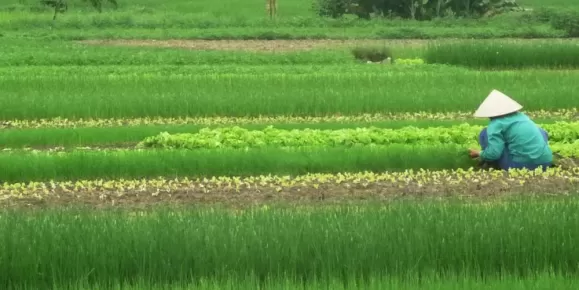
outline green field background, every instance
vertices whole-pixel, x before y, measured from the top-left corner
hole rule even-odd
[[[296,38],[405,38],[470,37],[481,38],[506,37],[556,37],[565,36],[564,32],[552,28],[548,23],[523,13],[515,17],[503,16],[475,21],[466,19],[458,20],[450,20],[444,19],[426,22],[397,20],[389,20],[386,27],[381,20],[359,21],[352,17],[344,19],[319,19],[311,9],[313,2],[308,0],[288,1],[278,1],[278,18],[273,21],[269,20],[265,11],[265,1],[236,1],[214,2],[205,0],[201,1],[172,1],[168,3],[156,1],[120,1],[119,11],[112,11],[110,6],[105,5],[103,14],[97,13],[85,3],[78,0],[70,1],[70,10],[56,21],[52,21],[51,9],[43,9],[32,0],[8,0],[0,4],[0,27],[4,28],[6,36],[53,38],[64,39],[109,38],[210,38],[216,39],[231,38],[289,39]],[[542,3],[535,0],[520,2],[534,8],[568,6],[567,2],[559,0]]]
[[[2,0],[0,10],[0,200],[5,207],[20,205],[20,210],[0,209],[0,289],[170,289],[407,289],[496,289],[501,290],[546,289],[579,289],[579,247],[579,204],[572,186],[578,172],[573,168],[532,178],[529,172],[503,179],[497,175],[480,181],[474,171],[454,178],[450,171],[478,166],[466,153],[475,147],[479,128],[464,130],[455,142],[439,142],[446,136],[419,137],[434,126],[487,125],[488,119],[446,120],[404,120],[408,113],[422,113],[435,119],[441,113],[470,115],[491,90],[499,89],[542,117],[533,120],[549,129],[552,149],[570,161],[579,159],[577,129],[551,126],[557,121],[579,120],[579,40],[567,38],[569,32],[553,28],[547,6],[558,11],[579,9],[579,0],[517,0],[532,11],[509,13],[490,18],[413,21],[394,19],[359,20],[350,15],[341,19],[318,18],[311,9],[312,0],[278,0],[278,18],[271,20],[265,15],[265,1],[119,0],[119,11],[113,11],[108,4],[100,14],[80,0],[69,0],[70,10],[53,21],[50,9],[41,8],[36,0]],[[439,202],[391,200],[380,204],[360,203],[327,208],[320,202],[306,207],[282,206],[189,207],[146,204],[151,200],[161,200],[171,193],[157,195],[149,189],[129,188],[122,180],[160,178],[210,178],[214,176],[292,176],[314,173],[389,172],[445,170],[429,174],[403,175],[394,184],[416,186],[415,191],[434,192],[445,198],[444,186],[455,186],[454,193],[470,181],[493,189],[519,183],[516,190],[570,189],[564,198],[535,199],[529,195],[508,203],[509,192]],[[233,127],[237,123],[219,124],[218,120],[230,117],[343,117],[376,113],[401,115],[401,120],[348,121],[319,123],[266,122],[239,125],[248,129],[262,130],[269,125],[289,130],[358,128],[372,126],[397,129],[413,125],[421,130],[380,146],[302,146],[316,144],[315,136],[305,141],[295,137],[289,146],[181,150],[173,148],[136,150],[137,143],[162,132],[194,134],[206,128]],[[374,45],[391,49],[394,64],[368,64],[353,57],[351,48]],[[263,50],[218,50],[232,44],[205,42],[214,49],[194,49],[194,40],[258,40]],[[127,46],[123,40],[182,39],[181,48]],[[243,200],[253,204],[251,192],[227,193],[212,183],[210,200]],[[290,42],[262,42],[271,39],[314,41],[329,38],[348,40],[292,51]],[[119,118],[111,127],[80,127],[80,120]],[[131,118],[166,118],[166,125],[131,125]],[[215,118],[212,122],[175,125],[171,118]],[[69,192],[96,178],[112,186]],[[62,118],[73,122],[57,129],[58,120],[26,125],[27,120]],[[53,208],[76,202],[103,202],[90,208]],[[354,200],[367,198],[353,187],[344,189]],[[112,202],[98,197],[112,197],[128,208],[108,208]],[[117,46],[83,40],[121,39]],[[222,136],[206,140],[213,148]],[[541,181],[535,189],[524,181]],[[229,142],[243,144],[243,135]],[[55,181],[70,182],[52,187]],[[25,184],[35,185],[33,193]]]

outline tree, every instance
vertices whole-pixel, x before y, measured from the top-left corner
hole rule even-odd
[[[102,9],[104,0],[85,0],[83,1],[88,2],[100,13],[102,13]],[[115,10],[116,9],[118,8],[118,4],[116,0],[108,0],[106,1],[114,5]]]
[[[53,20],[56,20],[58,13],[63,13],[67,11],[68,7],[67,0],[40,0],[41,5],[42,5],[54,8]],[[102,13],[103,2],[105,2],[105,0],[83,0],[83,2],[87,2],[100,13]],[[117,10],[118,6],[117,0],[106,0],[107,2],[111,3]]]
[[[67,11],[68,10],[68,6],[66,1],[64,0],[40,0],[41,4],[47,6],[54,8],[53,20],[56,20],[58,12],[59,13],[63,13]]]

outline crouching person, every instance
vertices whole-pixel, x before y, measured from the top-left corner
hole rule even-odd
[[[482,150],[469,149],[469,155],[473,158],[479,157],[483,164],[493,168],[506,170],[514,168],[519,169],[525,168],[531,170],[541,167],[545,170],[553,164],[553,154],[548,143],[548,134],[534,123],[528,116],[521,112],[522,106],[507,96],[494,89],[479,107],[473,116],[478,117],[491,118],[488,127],[483,129],[478,137]]]

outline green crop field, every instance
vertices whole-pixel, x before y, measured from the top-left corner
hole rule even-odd
[[[0,289],[408,289],[577,289],[579,285],[579,230],[579,1],[539,0],[496,0],[400,1],[365,19],[349,12],[339,17],[341,0],[277,0],[277,14],[268,16],[266,1],[115,0],[53,0],[4,0],[0,5]],[[524,113],[547,132],[555,163],[543,170],[487,170],[468,155],[468,149],[480,149],[479,134],[490,121],[472,114],[494,88],[522,103]]]

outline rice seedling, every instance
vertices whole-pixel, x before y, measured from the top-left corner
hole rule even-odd
[[[409,69],[405,72],[355,73],[270,74],[266,75],[240,74],[173,75],[147,77],[137,76],[99,76],[55,77],[31,76],[27,78],[17,78],[3,77],[0,87],[3,93],[0,97],[3,107],[0,116],[1,120],[53,118],[58,117],[72,119],[86,118],[201,117],[248,117],[285,115],[290,116],[312,116],[399,113],[473,111],[492,88],[498,88],[525,105],[526,110],[544,110],[571,109],[579,107],[579,98],[568,98],[578,90],[579,71],[538,71],[504,72],[453,71],[425,72]],[[411,79],[420,80],[414,83]]]
[[[95,178],[150,178],[159,176],[172,177],[203,177],[217,175],[239,175],[244,176],[264,174],[305,174],[309,172],[324,173],[348,172],[369,170],[373,172],[388,171],[403,171],[407,169],[445,169],[468,168],[476,165],[476,161],[471,160],[467,154],[467,146],[454,144],[434,145],[414,145],[394,144],[386,146],[324,147],[301,147],[244,149],[151,150],[76,150],[69,152],[34,151],[30,152],[18,150],[0,153],[0,182],[19,182],[45,180],[63,180]],[[555,144],[551,144],[552,150],[568,158],[576,158],[579,154],[577,144]]]
[[[242,289],[249,290],[264,288],[276,290],[304,288],[318,290],[326,289],[347,290],[362,289],[373,290],[389,289],[412,290],[438,289],[453,290],[469,289],[474,290],[536,290],[552,288],[564,290],[573,290],[579,287],[579,281],[573,277],[548,273],[539,273],[531,277],[521,278],[510,275],[499,277],[482,279],[465,275],[447,275],[443,277],[439,275],[409,275],[404,278],[373,276],[363,279],[352,277],[325,279],[316,279],[307,282],[295,281],[291,279],[262,279],[251,274],[242,278],[231,277],[220,279],[200,279],[196,281],[154,285],[146,281],[113,283],[108,289],[126,289],[130,290],[145,289],[163,289],[186,290],[190,289],[209,290],[225,289],[232,290]],[[70,285],[57,287],[53,289],[76,289],[80,290],[101,289],[105,286],[98,283],[77,282]]]
[[[56,179],[61,180],[96,178],[147,178],[159,176],[187,177],[219,175],[239,175],[243,176],[265,174],[304,174],[310,172],[321,172],[405,170],[409,168],[440,169],[467,168],[473,165],[466,153],[466,148],[454,145],[424,146],[391,145],[386,147],[366,148],[362,147],[346,148],[269,148],[246,150],[220,149],[206,150],[150,150],[138,151],[130,150],[80,151],[52,153],[48,152],[7,152],[0,154],[0,181],[7,182]]]
[[[231,74],[246,74],[263,75],[284,73],[296,75],[318,73],[335,73],[337,69],[345,73],[353,73],[384,72],[385,68],[380,66],[362,65],[347,62],[339,64],[329,64],[317,65],[312,63],[287,65],[281,66],[276,64],[273,59],[271,63],[259,64],[227,63],[170,65],[172,60],[159,59],[159,63],[124,64],[116,65],[107,63],[92,65],[75,65],[55,64],[51,66],[39,65],[30,66],[24,65],[0,67],[0,76],[4,78],[19,79],[35,76],[65,78],[78,76],[80,71],[84,77],[113,76],[131,76],[156,77],[170,75]],[[397,65],[388,67],[388,72],[403,72],[420,67],[421,71],[439,72],[443,69],[447,72],[464,72],[465,68],[436,65],[420,65],[421,59],[410,59],[397,59]],[[101,60],[115,62],[114,58],[119,57],[116,53],[103,54]],[[282,57],[283,53],[263,53],[262,54],[271,58]],[[202,54],[192,51],[188,54],[197,59],[202,58]],[[220,52],[229,55],[236,55],[238,52]],[[143,58],[144,61],[153,61],[155,59]],[[300,55],[307,55],[307,52],[301,52]],[[175,58],[183,57],[178,53]],[[150,56],[144,51],[144,57]],[[249,56],[249,60],[254,59]]]
[[[96,66],[111,65],[116,66],[163,65],[167,66],[220,65],[231,66],[231,64],[244,65],[333,65],[348,63],[355,63],[347,50],[341,50],[321,51],[317,49],[310,51],[283,51],[279,52],[257,51],[238,51],[234,53],[212,49],[182,49],[170,49],[159,47],[135,47],[93,46],[76,43],[64,43],[51,41],[37,44],[32,44],[17,51],[13,50],[3,51],[3,57],[0,61],[0,66],[48,66],[52,65],[63,66]],[[30,43],[19,41],[14,45],[23,46]],[[54,47],[56,50],[42,49],[44,47]]]
[[[574,41],[530,45],[515,42],[507,43],[500,43],[489,41],[483,42],[470,42],[430,45],[424,55],[424,59],[429,63],[456,65],[478,68],[489,68],[510,69],[533,68],[572,69],[579,67],[579,43]]]
[[[530,200],[495,203],[423,202],[419,203],[397,202],[384,206],[347,206],[283,208],[252,208],[239,211],[231,211],[219,208],[158,209],[142,211],[86,211],[82,209],[46,210],[31,212],[4,211],[0,216],[0,272],[0,284],[9,287],[30,287],[39,288],[83,282],[87,285],[106,285],[144,281],[153,285],[180,283],[185,281],[242,279],[255,276],[260,282],[289,280],[304,283],[337,280],[346,283],[352,278],[360,283],[369,282],[372,277],[381,277],[404,281],[423,275],[427,277],[475,277],[482,279],[509,277],[516,280],[532,279],[539,273],[552,273],[561,277],[576,276],[579,251],[573,242],[579,237],[578,202],[574,199],[534,201]]]

